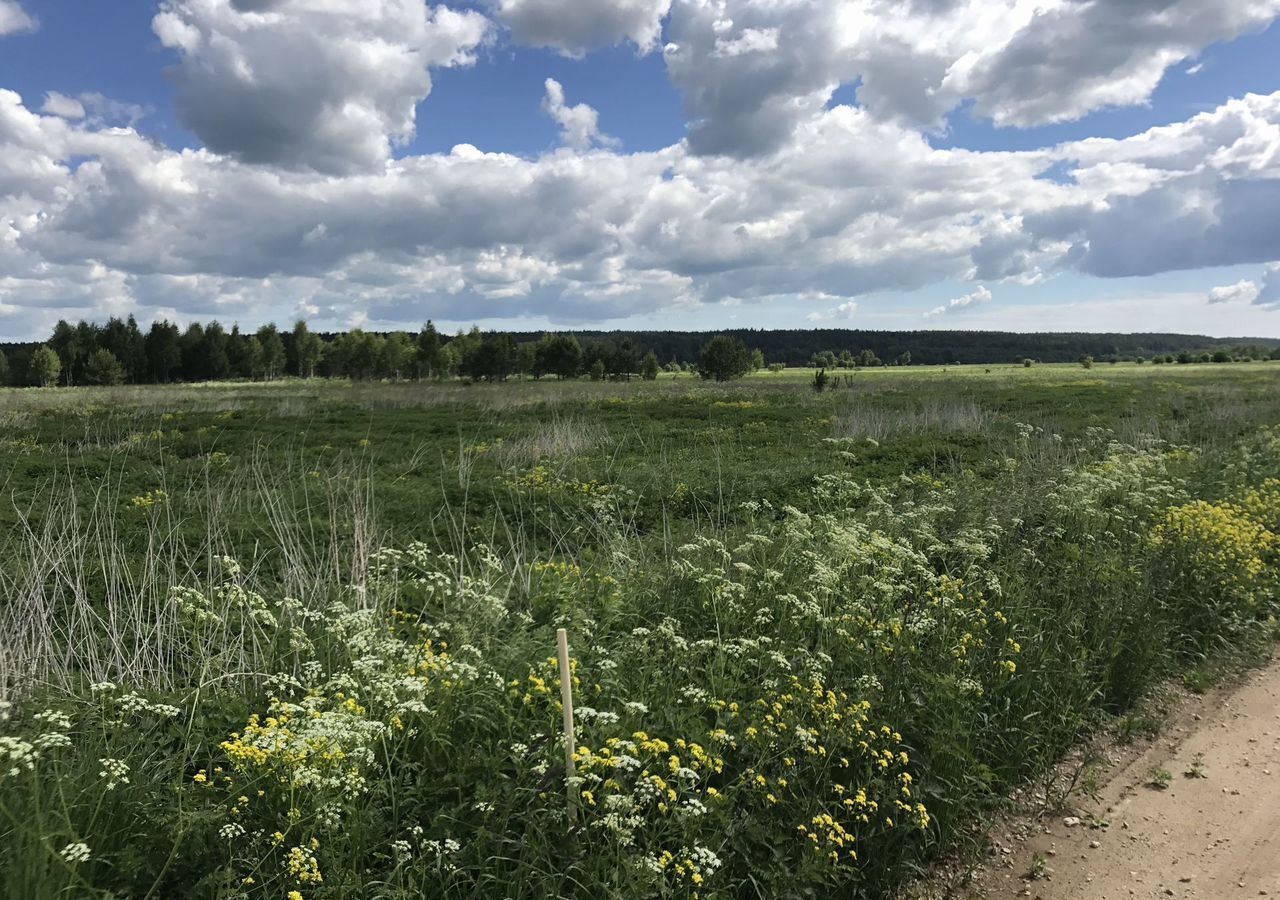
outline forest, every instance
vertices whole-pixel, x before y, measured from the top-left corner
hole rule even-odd
[[[60,321],[44,343],[0,343],[0,385],[96,385],[192,382],[238,379],[271,380],[280,377],[345,377],[353,380],[443,378],[501,381],[511,377],[655,378],[661,372],[695,372],[721,380],[765,368],[805,367],[844,368],[919,365],[1148,361],[1182,363],[1280,358],[1280,338],[1215,338],[1201,335],[1094,333],[1025,333],[969,331],[868,331],[851,329],[682,331],[483,332],[477,327],[448,336],[428,321],[418,333],[353,330],[340,333],[312,332],[301,319],[287,332],[270,323],[250,333],[215,322],[189,324],[185,330],[170,321],[156,320],[145,332],[132,316],[102,324]],[[717,366],[709,370],[702,355],[718,334],[727,339]]]

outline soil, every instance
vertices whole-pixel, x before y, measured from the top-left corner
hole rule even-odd
[[[1094,800],[1077,801],[1073,814],[1044,818],[1028,829],[1030,836],[1020,842],[994,843],[991,861],[968,886],[951,895],[975,900],[1026,896],[1043,900],[1128,900],[1132,898],[1232,898],[1280,896],[1280,659],[1236,682],[1186,704],[1163,735],[1142,750],[1133,750],[1113,770]]]

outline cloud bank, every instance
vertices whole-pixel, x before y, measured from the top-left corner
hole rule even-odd
[[[1280,260],[1280,93],[1238,97],[1185,120],[1121,139],[1088,139],[1020,153],[938,149],[928,138],[961,103],[1008,126],[1057,121],[1110,105],[1143,102],[1166,69],[1192,57],[1207,43],[1263,26],[1280,11],[1280,0],[1129,0],[1122,22],[1113,4],[1056,0],[817,3],[810,0],[689,0],[570,4],[555,0],[501,0],[479,12],[400,0],[163,0],[152,27],[171,52],[178,113],[204,146],[173,151],[140,132],[141,116],[109,111],[102,95],[26,97],[0,89],[0,328],[12,335],[39,333],[55,318],[128,313],[254,320],[306,314],[323,326],[538,317],[563,325],[590,324],[706,304],[788,304],[814,321],[848,319],[866,294],[921,288],[942,281],[1030,284],[1064,271],[1111,277]],[[447,154],[396,155],[396,147],[430,123],[431,70],[472,64],[503,28],[512,40],[577,53],[626,40],[640,52],[660,52],[690,114],[688,138],[658,151],[626,153],[601,134],[593,107],[569,104],[558,81],[546,80],[543,109],[560,127],[563,147],[531,159],[460,145]],[[929,313],[948,316],[991,298],[984,285]],[[1251,302],[1280,306],[1280,276],[1270,270]],[[859,105],[831,104],[832,90],[855,79]],[[1210,295],[1215,302],[1245,299],[1246,288],[1229,284]]]

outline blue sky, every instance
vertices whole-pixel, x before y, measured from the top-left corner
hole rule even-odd
[[[95,0],[0,0],[0,90],[13,91],[0,119],[0,262],[0,339],[35,336],[60,317],[220,318],[244,323],[307,316],[322,326],[411,327],[429,315],[451,327],[809,327],[1169,330],[1280,336],[1280,195],[1279,0],[1047,0],[1033,16],[1021,0],[942,0],[916,8],[873,0],[489,0],[431,7],[413,0],[224,0],[105,3]]]

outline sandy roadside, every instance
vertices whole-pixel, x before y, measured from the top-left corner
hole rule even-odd
[[[1130,898],[1237,898],[1280,895],[1280,660],[1276,660],[1231,688],[1217,692],[1184,713],[1162,739],[1112,774],[1097,802],[1081,804],[1076,816],[1045,819],[1044,828],[987,869],[960,895],[975,900],[1022,896],[1047,900],[1123,900]],[[1148,786],[1153,768],[1164,769],[1171,777],[1164,791]],[[1028,877],[1039,869],[1041,878]]]

